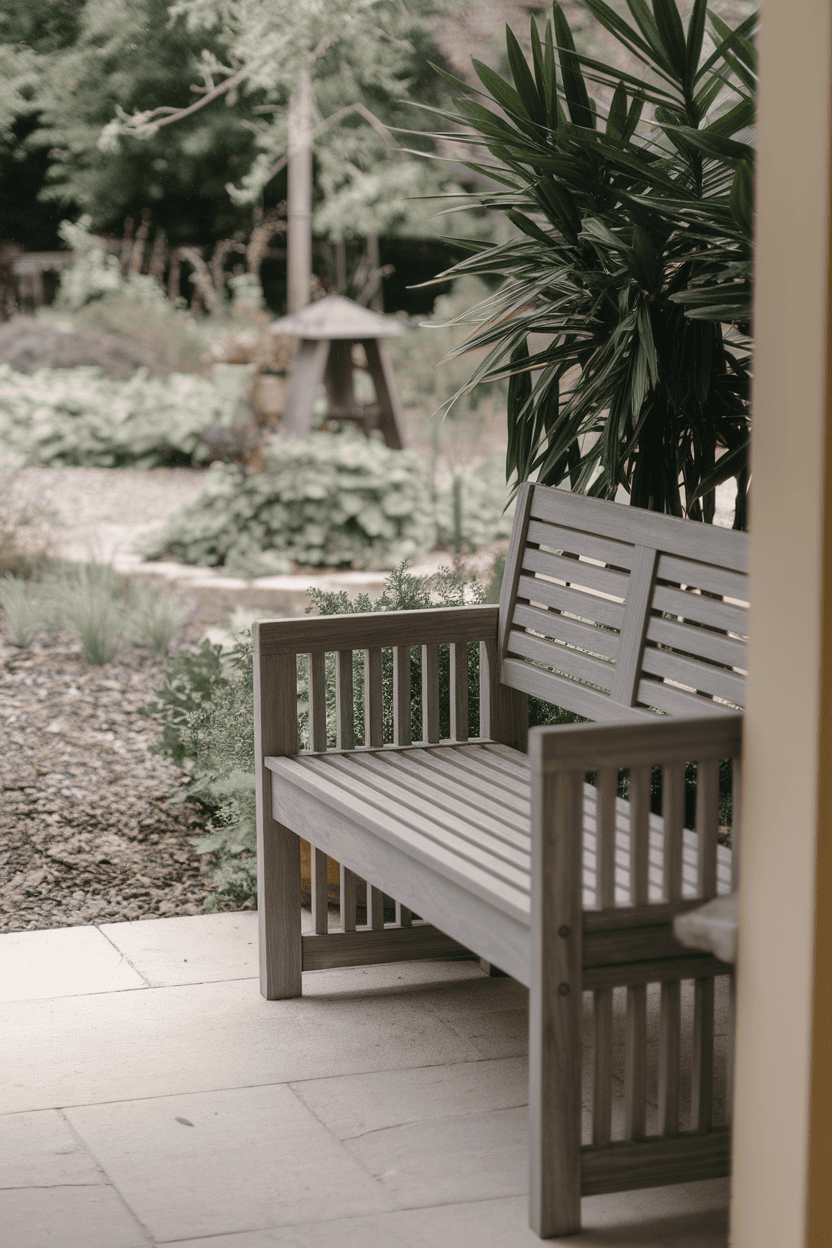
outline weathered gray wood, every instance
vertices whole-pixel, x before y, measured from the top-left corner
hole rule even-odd
[[[550,666],[557,672],[600,687],[605,691],[609,690],[616,671],[612,664],[575,650],[513,628],[509,635],[507,646],[509,654],[520,655],[543,665]]]
[[[660,1133],[674,1136],[679,1130],[680,1055],[681,1049],[681,998],[679,981],[668,981],[661,984],[659,1034],[658,1069],[658,1108]]]
[[[634,703],[641,667],[657,562],[657,550],[644,546],[635,546],[633,553],[633,561],[627,588],[626,611],[618,646],[615,669],[610,695],[614,701],[630,706]]]
[[[583,985],[585,990],[597,990],[608,987],[626,987],[701,977],[730,974],[732,968],[710,955],[702,954],[697,956],[692,954],[685,958],[672,958],[588,967],[584,968]]]
[[[557,490],[536,486],[531,507],[531,517],[578,530],[586,530],[599,537],[605,537],[635,545],[656,545],[666,553],[743,572],[748,570],[748,535],[711,525],[704,525],[637,508]]]
[[[591,1195],[721,1177],[730,1174],[731,1154],[731,1135],[729,1129],[718,1129],[703,1135],[683,1135],[672,1138],[661,1137],[637,1142],[615,1142],[600,1148],[589,1147],[582,1150],[582,1195]]]
[[[528,705],[525,693],[509,687],[501,680],[496,645],[490,638],[480,642],[480,734],[525,752],[528,739]]]
[[[381,746],[383,741],[382,655],[380,647],[372,647],[364,651],[365,658],[364,665],[365,678],[364,687],[364,710],[365,744],[372,747]]]
[[[623,601],[626,596],[629,577],[626,574],[592,563],[570,559],[540,550],[527,548],[523,556],[523,570],[527,572],[535,572],[561,581],[575,589],[592,590]]]
[[[407,907],[397,901],[395,904],[396,923],[403,929],[409,929],[412,925],[412,911]]]
[[[521,573],[522,559],[527,539],[527,530],[534,487],[527,482],[519,486],[515,507],[515,513],[501,586],[499,609],[499,632],[495,640],[500,661],[504,658],[507,635],[507,631],[511,624],[512,613],[517,594],[517,584]]]
[[[710,976],[695,979],[694,993],[693,1050],[691,1089],[691,1129],[695,1131],[708,1131],[713,1124],[713,1061],[714,1019],[714,979]]]
[[[647,1042],[646,985],[638,984],[627,987],[626,1023],[625,1028],[625,1066],[624,1077],[625,1139],[630,1140],[642,1139],[645,1135],[646,1121],[646,1068]]]
[[[303,967],[304,971],[421,959],[450,958],[457,960],[472,960],[476,957],[462,945],[429,924],[420,924],[414,927],[387,927],[382,930],[364,930],[353,932],[333,932],[326,936],[307,935],[303,936]]]
[[[678,616],[683,620],[693,621],[743,636],[747,633],[748,621],[748,614],[745,609],[710,597],[665,586],[657,585],[654,590],[652,604],[655,609]]]
[[[582,724],[559,729],[557,733],[541,731],[535,739],[541,754],[540,766],[546,771],[596,770],[604,766],[615,765],[622,768],[729,757],[739,753],[742,715],[732,713],[691,719],[668,719],[646,718],[636,724]]]
[[[409,611],[356,613],[345,616],[316,616],[257,622],[261,654],[327,652],[343,649],[369,649],[375,647],[404,646],[478,640],[497,637],[498,608],[491,605],[472,604],[464,607],[440,607]]]
[[[540,607],[518,603],[514,610],[512,636],[516,629],[532,629],[548,638],[555,638],[558,642],[582,648],[592,654],[615,660],[618,651],[619,639],[617,634],[608,630],[594,627]]]
[[[716,564],[707,564],[695,559],[681,559],[669,554],[661,554],[657,574],[662,579],[707,591],[709,593],[730,597],[748,603],[748,576]]]
[[[597,845],[596,850],[598,858],[597,877],[597,904],[602,910],[615,905],[616,804],[618,773],[616,768],[607,767],[599,770],[597,778]]]
[[[270,1000],[301,995],[300,896],[300,840],[291,828],[275,820],[271,777],[264,764],[266,755],[296,754],[298,749],[297,714],[297,669],[295,656],[264,656],[258,649],[255,627],[254,677],[257,848],[258,864],[258,919],[261,993]]]
[[[580,1230],[581,1158],[581,954],[582,878],[581,853],[583,775],[582,774],[535,775],[532,829],[533,840],[530,1023],[530,1152],[531,1158],[530,1223],[541,1238],[567,1234]]]
[[[467,740],[469,736],[469,688],[468,665],[468,643],[451,643],[450,652],[450,734],[452,739],[460,741]]]
[[[384,896],[383,891],[367,883],[367,926],[375,931],[384,930]]]
[[[518,599],[534,603],[563,612],[569,612],[587,622],[593,633],[604,631],[593,628],[595,623],[602,624],[615,629],[620,629],[624,616],[624,607],[622,603],[596,595],[589,595],[560,584],[540,578],[522,575],[518,583]]]
[[[337,748],[348,750],[352,749],[354,745],[353,669],[353,655],[351,650],[341,650],[336,653],[336,738]]]
[[[630,818],[631,822],[630,899],[632,905],[639,906],[649,903],[649,828],[651,785],[651,769],[648,765],[630,768]]]
[[[328,930],[328,920],[327,855],[312,845],[311,864],[311,894],[312,916],[315,933],[319,935],[326,934]]]
[[[719,762],[716,758],[699,761],[697,768],[696,814],[696,829],[698,837],[698,889],[700,897],[707,899],[716,896],[716,857],[718,826],[719,777]]]
[[[310,749],[314,751],[325,751],[327,747],[326,686],[325,675],[325,656],[321,651],[308,655],[309,673],[309,721]]]
[[[593,1057],[592,1141],[595,1146],[609,1143],[611,1135],[612,1095],[613,1075],[612,1064],[613,1014],[613,990],[608,988],[595,991],[593,1018],[594,1026]]]
[[[421,673],[422,689],[422,739],[429,743],[436,743],[440,740],[439,719],[439,646],[435,644],[422,646],[422,669]]]
[[[696,690],[732,701],[741,706],[745,696],[745,677],[721,667],[711,665],[698,659],[691,659],[664,650],[649,648],[643,654],[642,670],[646,673],[675,681]]]
[[[561,525],[533,519],[529,522],[527,540],[531,543],[546,547],[553,551],[574,553],[612,565],[616,568],[629,570],[632,564],[634,548],[631,544],[608,538],[600,538],[588,528],[579,530],[567,528]]]
[[[651,616],[648,625],[646,640],[718,663],[726,664],[745,673],[747,661],[747,645],[744,640],[683,623],[677,620]]]
[[[638,708],[624,708],[612,702],[608,694],[596,691],[573,680],[560,676],[517,659],[509,658],[504,660],[502,667],[502,683],[509,687],[543,699],[555,705],[583,716],[603,720],[637,722],[648,718],[654,721],[656,717],[649,711]]]
[[[410,745],[412,740],[411,725],[411,691],[410,646],[398,645],[393,647],[393,721],[394,743],[398,745]]]
[[[683,763],[676,763],[663,768],[662,810],[664,826],[663,892],[667,902],[677,902],[682,896],[683,835],[685,802],[685,767]]]
[[[346,933],[356,932],[356,874],[341,862],[340,869],[340,910],[341,928]]]
[[[700,696],[693,692],[680,689],[660,680],[644,679],[640,682],[637,697],[641,703],[678,718],[693,716],[710,716],[714,714],[730,714],[734,712],[734,708]]]

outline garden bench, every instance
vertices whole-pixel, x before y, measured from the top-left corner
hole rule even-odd
[[[519,493],[500,604],[258,622],[254,625],[261,987],[269,1000],[301,995],[301,970],[473,953],[530,988],[531,1225],[543,1237],[580,1230],[580,1195],[726,1175],[730,1162],[730,1068],[724,1097],[715,1095],[715,980],[732,972],[711,954],[684,948],[673,935],[673,918],[736,886],[736,854],[719,844],[720,773],[739,761],[747,610],[747,535],[539,486],[524,484]],[[526,755],[528,694],[597,722],[533,729]],[[618,1125],[613,1003],[616,990],[625,990],[623,1129]],[[311,841],[313,932],[301,933],[299,836]],[[382,741],[382,651],[393,648],[393,741]],[[421,647],[422,741],[411,742],[411,648]],[[364,652],[364,742],[354,741],[353,652]],[[469,739],[469,646],[479,645],[479,736]],[[440,741],[439,664],[444,645],[450,662],[450,737]],[[340,863],[340,924],[330,931],[327,902],[327,857]],[[298,658],[308,678],[308,750],[298,748]],[[334,654],[336,696],[327,727],[326,653]],[[582,1089],[582,1031],[588,1026],[591,1076]],[[366,922],[356,919],[358,881],[366,881]],[[686,818],[686,792],[695,773],[695,819]],[[591,1105],[588,1143],[582,1144],[582,1099]],[[739,834],[735,768],[733,838]],[[653,809],[657,776],[661,776],[661,811]],[[692,1022],[679,1007],[693,995]]]

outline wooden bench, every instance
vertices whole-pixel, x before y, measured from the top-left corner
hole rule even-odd
[[[261,984],[267,999],[300,996],[302,970],[439,956],[477,955],[530,988],[531,1225],[543,1237],[580,1230],[580,1195],[725,1175],[730,1165],[730,1068],[721,1107],[715,1094],[715,980],[732,968],[675,941],[673,917],[736,885],[736,854],[718,844],[720,769],[739,759],[747,605],[747,535],[528,484],[520,492],[499,605],[269,621],[254,624]],[[534,729],[527,747],[527,694],[599,722]],[[313,933],[301,934],[299,836],[312,842]],[[618,1122],[618,1080],[613,1035],[617,990],[625,994],[622,1128]],[[383,741],[382,654],[392,648],[393,702],[392,742]],[[469,737],[469,647],[479,645],[479,736]],[[354,653],[363,654],[365,741],[354,741]],[[340,862],[340,924],[329,929],[326,858]],[[450,664],[449,738],[440,741],[439,666]],[[298,669],[308,684],[308,750],[298,748]],[[411,742],[411,696],[421,696],[423,741]],[[695,820],[686,819],[686,770],[696,766]],[[582,1030],[586,1021],[591,1035],[590,1078],[582,1089]],[[421,647],[421,691],[410,690],[411,647]],[[337,686],[327,722],[326,655]],[[366,922],[356,922],[359,881],[366,881]],[[589,1139],[582,1144],[581,1097],[590,1107]],[[656,777],[661,776],[661,811],[654,810]],[[733,837],[738,835],[738,790],[735,783]],[[693,996],[692,1022],[679,1004]]]

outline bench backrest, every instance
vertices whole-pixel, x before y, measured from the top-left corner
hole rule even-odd
[[[500,678],[503,683],[592,720],[650,717],[657,711],[686,715],[744,708],[748,596],[747,586],[748,534],[573,494],[555,488],[525,484],[519,493],[500,602]]]

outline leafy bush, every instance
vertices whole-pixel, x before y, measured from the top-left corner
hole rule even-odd
[[[30,374],[19,373],[4,363],[0,367],[0,439],[22,462],[54,465],[149,468],[159,466],[205,462],[209,452],[200,439],[200,430],[209,425],[230,425],[234,416],[228,399],[208,379],[184,373],[152,378],[141,368],[127,381],[107,379],[97,367],[78,367],[70,369],[40,369]]]
[[[513,519],[514,505],[508,503],[509,495],[505,482],[502,464],[496,460],[473,467],[466,467],[440,477],[437,483],[435,515],[440,545],[474,550],[499,538],[506,538],[510,535]],[[454,490],[458,490],[458,501],[455,507]]]
[[[602,0],[585,0],[596,21],[642,63],[636,76],[576,50],[563,9],[556,1],[543,39],[532,19],[530,66],[511,30],[505,31],[510,82],[476,60],[481,89],[451,79],[461,94],[448,118],[465,126],[464,140],[485,150],[477,170],[499,188],[472,196],[483,206],[500,208],[517,233],[495,246],[479,245],[448,274],[502,277],[500,292],[469,315],[483,322],[468,342],[454,352],[489,349],[467,384],[511,376],[508,394],[508,470],[517,475],[612,499],[622,484],[635,505],[711,521],[716,484],[736,475],[739,489],[734,527],[745,527],[749,437],[750,315],[756,56],[753,40],[757,17],[752,13],[733,30],[701,0],[690,6],[686,29],[674,0],[626,0],[634,25]],[[545,346],[529,345],[532,334],[546,334]],[[599,105],[590,96],[587,83],[599,86]],[[703,42],[708,20],[714,51]]]
[[[394,451],[379,442],[350,431],[295,439],[278,436],[268,445],[266,471],[253,475],[234,465],[213,465],[211,488],[142,546],[146,557],[167,555],[184,562],[231,568],[262,560],[273,571],[287,570],[289,560],[306,566],[381,566],[433,547],[435,537],[428,487],[419,457],[412,451]]]

